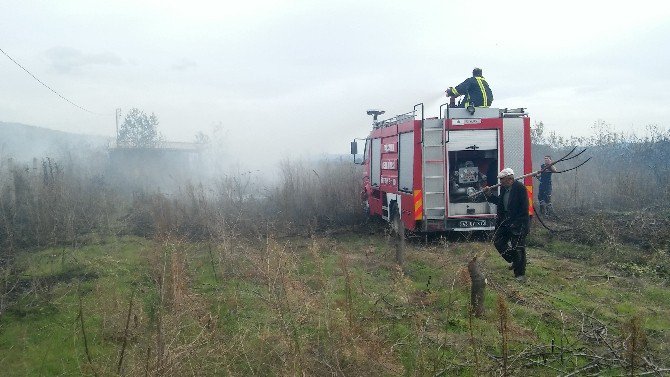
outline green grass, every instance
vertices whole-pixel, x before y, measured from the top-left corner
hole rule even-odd
[[[315,375],[334,374],[359,375],[483,375],[499,373],[499,365],[489,356],[502,354],[496,301],[503,296],[509,308],[510,355],[560,342],[598,348],[580,335],[581,328],[600,322],[607,327],[611,342],[623,352],[619,336],[623,322],[640,315],[650,348],[661,365],[666,362],[670,333],[670,295],[662,280],[624,275],[592,261],[599,248],[551,241],[540,249],[529,248],[528,284],[518,284],[490,243],[441,240],[426,244],[415,240],[407,244],[405,268],[399,269],[393,262],[395,250],[385,235],[350,234],[328,237],[256,240],[240,239],[228,246],[202,243],[194,244],[173,240],[158,242],[132,237],[112,238],[81,248],[55,248],[22,252],[16,262],[21,274],[13,276],[19,288],[5,295],[5,309],[0,318],[0,357],[6,375],[48,375],[115,374],[124,337],[126,341],[123,369],[127,375],[143,374],[148,365],[151,375],[203,374],[208,375]],[[469,318],[468,309],[470,294],[466,265],[475,254],[489,282],[485,297],[485,315],[481,318]],[[517,374],[556,374],[556,370],[542,365],[521,367],[521,360],[511,363]],[[92,365],[88,363],[78,316],[80,293]],[[134,296],[127,338],[124,334],[131,292]],[[571,365],[549,360],[549,366],[569,369]],[[570,359],[576,367],[587,362],[584,358]],[[162,359],[155,354],[161,346],[168,358]],[[475,355],[479,360],[479,371],[475,366]]]
[[[91,356],[97,359],[106,359],[113,356],[115,345],[103,341],[95,329],[100,328],[100,317],[93,315],[100,300],[104,300],[106,295],[103,288],[102,297],[99,287],[119,291],[127,291],[129,282],[135,280],[139,273],[138,256],[148,241],[137,239],[115,239],[103,244],[86,246],[78,249],[64,248],[46,249],[20,255],[16,264],[22,270],[12,304],[0,318],[0,346],[5,375],[78,375],[82,373],[81,366],[84,354],[83,343],[78,317],[79,302],[77,292],[81,289],[85,323],[88,333]]]

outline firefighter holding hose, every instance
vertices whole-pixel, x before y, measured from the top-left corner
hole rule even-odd
[[[487,82],[482,75],[482,68],[474,68],[472,72],[472,77],[468,78],[460,84],[455,87],[449,87],[445,92],[448,97],[456,98],[462,96],[464,96],[463,100],[459,103],[458,107],[462,107],[466,108],[470,106],[477,107],[490,107],[493,100],[493,94]]]

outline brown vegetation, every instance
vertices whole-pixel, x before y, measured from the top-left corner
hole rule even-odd
[[[0,188],[0,246],[8,251],[36,246],[41,247],[63,244],[75,246],[82,241],[81,237],[94,232],[108,232],[115,217],[114,206],[119,203],[114,194],[114,189],[105,183],[100,175],[88,175],[71,167],[66,167],[46,157],[39,166],[35,160],[32,167],[9,166],[7,170],[0,170],[0,175],[2,184]]]
[[[21,296],[40,296],[11,264],[12,256],[48,246],[65,245],[77,247],[106,235],[128,233],[152,240],[142,254],[143,278],[128,283],[125,290],[110,292],[103,282],[90,283],[95,296],[79,290],[77,329],[82,341],[81,373],[161,376],[196,374],[255,375],[445,375],[474,372],[489,375],[517,375],[538,366],[561,374],[606,371],[665,373],[648,341],[642,316],[623,319],[620,328],[602,322],[593,314],[570,306],[566,300],[539,283],[518,289],[492,283],[488,302],[495,310],[473,312],[468,296],[469,283],[481,282],[482,273],[468,277],[467,263],[473,256],[454,253],[453,245],[445,238],[422,244],[414,238],[395,264],[393,243],[381,251],[372,244],[357,244],[346,250],[329,236],[345,233],[357,240],[368,238],[370,232],[382,233],[377,224],[368,228],[359,203],[361,170],[347,161],[282,161],[277,183],[270,187],[259,187],[249,174],[224,175],[211,184],[185,184],[172,193],[121,190],[99,176],[45,158],[40,168],[2,165],[0,195],[0,242],[2,246],[0,315]],[[620,172],[635,170],[637,174],[620,179],[631,186],[599,188],[611,180],[612,170],[605,169],[623,145],[594,145],[589,153],[599,156],[574,175],[556,176],[554,190],[558,216],[550,221],[574,227],[573,231],[554,235],[535,227],[528,243],[558,255],[608,265],[634,275],[637,268],[670,278],[667,212],[669,197],[654,192],[668,175],[657,176],[654,170],[640,168],[651,149],[668,141],[664,138],[629,147],[635,158],[616,159]],[[550,341],[521,324],[511,307],[526,306],[543,313],[542,320],[562,330]],[[102,340],[117,345],[112,355],[97,353],[87,345]],[[488,303],[484,293],[469,297],[481,309]],[[86,303],[98,295],[113,298],[95,306]],[[419,267],[449,273],[423,275]],[[383,287],[373,286],[378,279],[389,283]],[[563,146],[549,146],[557,155]],[[579,244],[601,247],[579,249]],[[484,334],[489,327],[497,336]],[[646,199],[650,206],[637,208]]]

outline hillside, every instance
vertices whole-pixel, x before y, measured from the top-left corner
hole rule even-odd
[[[64,156],[69,152],[81,151],[101,148],[107,146],[108,142],[108,138],[100,136],[78,134],[59,131],[17,123],[0,122],[0,157],[11,157],[19,161],[28,161],[35,157],[39,158],[46,157],[60,157]]]

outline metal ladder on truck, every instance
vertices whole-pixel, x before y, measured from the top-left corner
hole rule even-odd
[[[446,160],[445,156],[444,133],[444,120],[440,118],[432,119],[423,119],[423,106],[421,103],[422,117],[422,154],[423,188],[423,197],[424,217],[427,222],[444,222],[446,217],[445,182]]]

